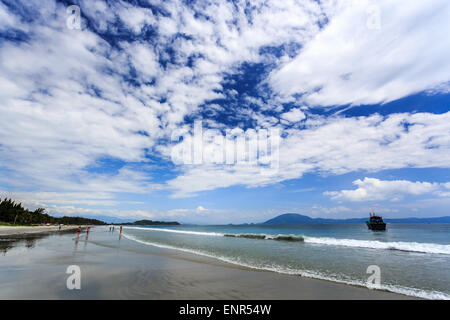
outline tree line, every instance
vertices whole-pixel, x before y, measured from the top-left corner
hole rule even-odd
[[[0,199],[0,222],[19,225],[27,225],[47,223],[54,224],[77,225],[85,224],[96,225],[103,225],[107,223],[96,219],[91,219],[79,217],[53,217],[46,213],[44,208],[39,208],[33,211],[31,211],[23,207],[21,203],[5,198],[4,200]]]

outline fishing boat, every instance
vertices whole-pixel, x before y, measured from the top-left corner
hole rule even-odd
[[[381,216],[378,216],[373,213],[370,213],[370,220],[366,222],[367,225],[370,230],[378,231],[382,231],[386,230],[386,224],[383,220]]]

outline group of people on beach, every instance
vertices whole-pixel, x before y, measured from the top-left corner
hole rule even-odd
[[[110,226],[109,229],[110,232],[114,232],[114,226]],[[122,229],[123,229],[121,225],[120,227],[120,235],[122,233]]]
[[[119,240],[121,239],[123,228],[124,227],[120,226],[119,236]],[[110,232],[114,232],[115,227],[114,226],[110,226],[109,229]]]
[[[77,233],[79,234],[82,230],[82,228],[80,225],[77,229]],[[91,227],[89,225],[87,228],[87,234],[89,234],[90,230]]]
[[[77,233],[77,239],[78,239],[80,234],[82,230],[82,228],[83,227],[79,226],[76,231]],[[89,235],[90,229],[92,227],[88,226],[86,232],[86,240],[87,240]],[[123,228],[124,227],[120,226],[119,239],[120,239],[122,234]],[[115,227],[114,226],[110,226],[109,229],[110,232],[114,232]]]

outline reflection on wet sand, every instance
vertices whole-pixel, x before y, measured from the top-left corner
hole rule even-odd
[[[0,299],[251,299],[279,299],[306,298],[389,299],[408,298],[403,296],[312,279],[251,270],[204,257],[141,244],[126,238],[126,229],[121,235],[118,227],[114,232],[100,227],[77,235],[76,230],[62,234],[58,233],[38,234],[17,237],[7,236],[0,238],[0,250],[6,257],[0,257]],[[80,270],[81,290],[72,290],[67,287],[68,266],[78,266]],[[79,241],[84,243],[78,249]]]
[[[49,232],[49,233],[30,234],[14,235],[4,236],[0,236],[0,253],[4,256],[12,249],[18,247],[23,246],[27,248],[27,249],[31,249],[35,247],[39,240],[46,238],[52,235],[57,235],[54,233]],[[66,231],[60,231],[58,234],[62,236],[64,234],[73,233],[73,230],[68,230]]]

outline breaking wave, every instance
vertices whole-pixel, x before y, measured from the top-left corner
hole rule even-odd
[[[343,239],[330,238],[322,237],[308,237],[304,236],[304,242],[313,244],[326,245],[343,246],[350,247],[374,249],[395,250],[409,252],[425,253],[436,254],[441,254],[450,255],[450,245],[444,245],[429,243],[405,242],[387,242],[367,240]]]
[[[409,252],[432,254],[441,254],[450,255],[450,245],[446,245],[429,243],[405,242],[387,242],[368,240],[345,239],[322,237],[315,237],[287,234],[278,234],[278,235],[250,233],[228,233],[208,232],[181,230],[158,228],[132,227],[127,227],[125,228],[151,231],[155,231],[175,233],[192,235],[221,237],[240,238],[259,240],[269,240],[293,242],[300,242],[319,245],[341,246],[359,248],[389,250],[395,250]]]
[[[284,274],[297,275],[304,277],[326,280],[345,284],[372,288],[362,281],[347,279],[343,279],[338,276],[332,275],[326,275],[322,273],[313,271],[288,268],[282,266],[270,265],[257,265],[244,262],[239,257],[229,257],[204,251],[167,245],[139,239],[129,234],[123,233],[124,237],[130,240],[143,244],[157,247],[165,249],[170,249],[212,258],[228,263],[238,265],[252,269],[268,271]],[[378,290],[386,291],[426,299],[450,300],[450,296],[447,294],[442,292],[431,290],[426,290],[396,285],[390,285],[387,284],[379,286]],[[162,229],[156,229],[160,231]]]
[[[240,234],[228,233],[223,235],[226,237],[244,238],[253,239],[267,240],[286,241],[296,242],[299,241],[304,241],[304,240],[303,236],[289,235],[281,235],[283,234],[278,235],[258,234]]]

